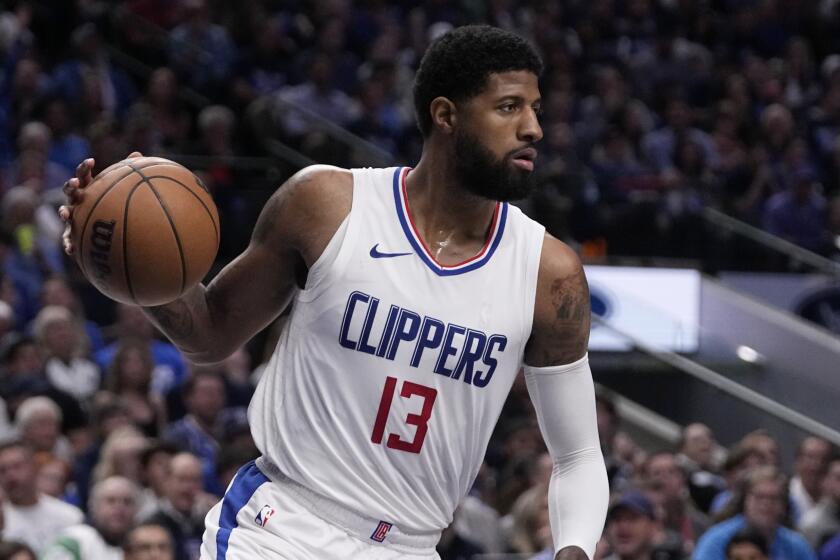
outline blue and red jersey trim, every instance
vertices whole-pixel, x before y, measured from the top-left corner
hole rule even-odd
[[[470,259],[454,265],[442,265],[433,257],[416,228],[407,201],[405,186],[405,178],[410,168],[406,167],[396,168],[393,179],[393,188],[397,214],[403,230],[408,240],[417,254],[429,268],[439,276],[448,276],[460,274],[479,268],[489,261],[500,244],[505,227],[508,209],[508,203],[497,202],[488,237],[482,250]]]

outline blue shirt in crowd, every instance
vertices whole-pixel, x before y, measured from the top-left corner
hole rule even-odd
[[[738,515],[730,519],[713,526],[700,538],[693,555],[693,560],[726,560],[726,547],[733,536],[746,526],[746,521],[743,515]],[[776,531],[775,537],[770,547],[770,560],[817,560],[816,555],[802,535],[784,527],[779,527]]]

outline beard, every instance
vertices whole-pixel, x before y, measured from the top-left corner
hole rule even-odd
[[[455,132],[455,171],[457,180],[471,193],[485,198],[503,202],[525,198],[532,192],[535,183],[532,172],[518,167],[513,164],[512,152],[499,159],[476,137],[466,132],[459,131]]]

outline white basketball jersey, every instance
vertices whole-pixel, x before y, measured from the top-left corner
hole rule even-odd
[[[439,531],[448,526],[461,497],[468,492],[482,462],[491,433],[520,366],[532,326],[537,277],[544,228],[507,203],[498,203],[487,243],[478,255],[456,266],[438,265],[414,228],[403,185],[408,168],[354,170],[352,210],[316,263],[310,268],[306,288],[297,293],[288,322],[252,400],[248,417],[260,451],[293,481],[356,512],[416,532]]]

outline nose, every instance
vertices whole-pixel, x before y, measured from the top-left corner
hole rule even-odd
[[[519,129],[519,139],[526,142],[531,143],[537,142],[543,138],[543,132],[538,119],[536,111],[532,108],[529,108],[522,113],[523,115]]]

